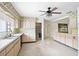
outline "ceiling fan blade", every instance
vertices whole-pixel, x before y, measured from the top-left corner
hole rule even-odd
[[[42,14],[39,16],[42,16],[46,14],[46,13]]]
[[[41,16],[46,15],[46,11],[45,13],[40,15]]]
[[[55,7],[50,11],[53,11],[57,9],[57,7]]]
[[[45,11],[39,10],[39,12],[47,12]]]
[[[52,12],[52,14],[61,14],[61,12]]]

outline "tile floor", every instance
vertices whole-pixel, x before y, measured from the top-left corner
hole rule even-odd
[[[46,40],[41,40],[35,43],[24,43],[22,46],[22,48],[18,56],[77,56],[78,53],[79,52],[71,48],[61,44],[51,39],[44,39]]]

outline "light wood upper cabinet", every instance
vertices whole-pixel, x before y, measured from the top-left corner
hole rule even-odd
[[[28,18],[30,19],[25,19],[23,22],[23,28],[26,29],[35,28],[35,26],[36,20],[34,19]]]

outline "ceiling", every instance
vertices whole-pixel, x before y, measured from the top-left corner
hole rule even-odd
[[[58,7],[58,9],[54,11],[61,11],[63,13],[61,14],[57,14],[59,15],[54,14],[50,17],[48,18],[51,19],[56,19],[65,15],[66,15],[67,12],[72,11],[76,11],[76,9],[79,5],[79,3],[77,2],[12,2],[13,5],[20,14],[21,15],[27,17],[27,16],[30,17],[42,17],[39,15],[44,14],[38,11],[41,10],[47,10],[47,9],[49,6],[53,8],[54,7]],[[46,16],[41,16],[44,17]]]

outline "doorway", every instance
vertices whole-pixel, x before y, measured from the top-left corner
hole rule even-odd
[[[42,27],[41,23],[36,23],[36,39],[37,41],[42,39],[42,30],[41,32]]]

